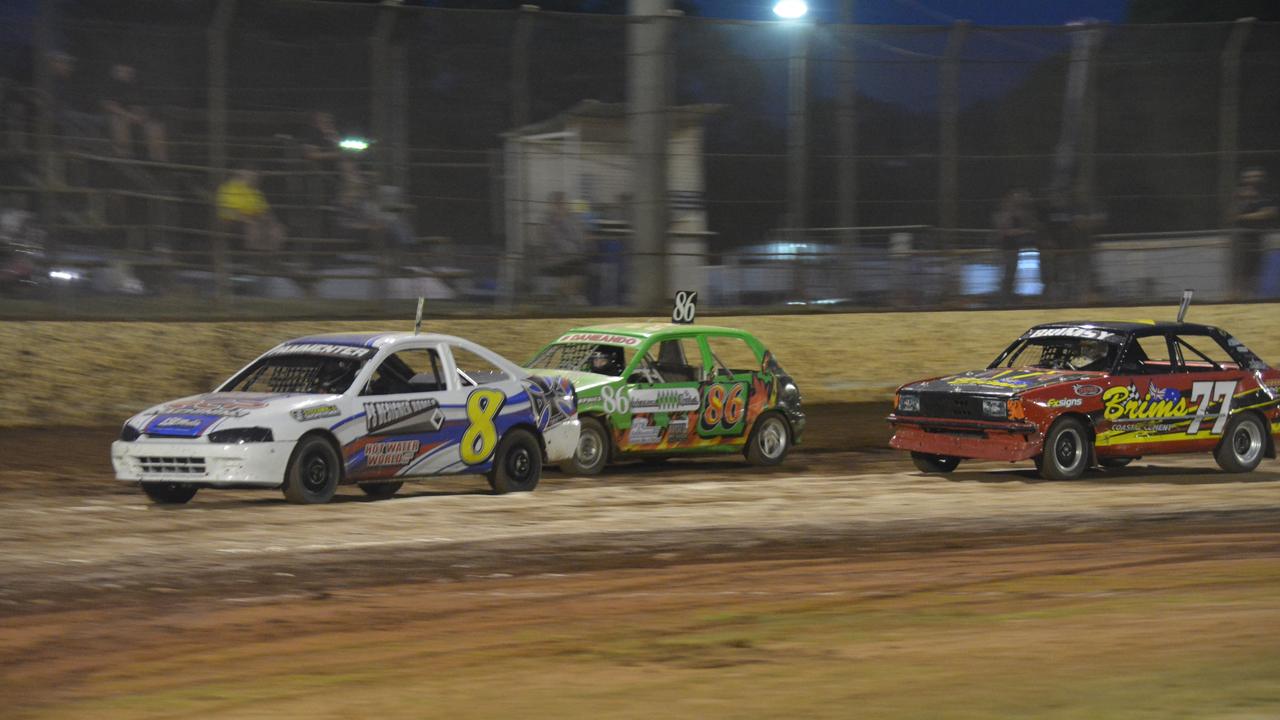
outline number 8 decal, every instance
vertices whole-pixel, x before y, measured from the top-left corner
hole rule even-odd
[[[483,389],[474,391],[469,395],[466,405],[466,414],[469,424],[461,439],[460,446],[461,460],[468,465],[479,465],[489,460],[496,449],[498,436],[495,419],[507,399],[502,391]]]

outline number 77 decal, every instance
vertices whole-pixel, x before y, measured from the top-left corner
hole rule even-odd
[[[1220,401],[1221,405],[1211,432],[1213,434],[1222,434],[1229,417],[1231,407],[1238,381],[1203,381],[1192,384],[1191,398],[1193,402],[1198,400],[1199,404],[1194,417],[1187,430],[1187,435],[1194,435],[1199,432],[1203,421],[1207,417],[1209,407],[1212,402]]]

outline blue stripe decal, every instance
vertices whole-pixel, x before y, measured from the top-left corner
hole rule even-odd
[[[363,411],[342,420],[341,420],[328,428],[332,431],[351,421],[364,417],[367,414]]]

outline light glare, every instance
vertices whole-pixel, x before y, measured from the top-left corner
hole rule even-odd
[[[363,151],[369,148],[369,144],[365,139],[351,137],[340,139],[339,146],[344,149],[355,151]]]
[[[803,0],[779,0],[775,5],[773,9],[774,13],[779,17],[785,19],[796,19],[804,17],[808,11],[808,4]]]

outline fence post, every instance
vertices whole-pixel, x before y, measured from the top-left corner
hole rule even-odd
[[[631,277],[638,280],[631,283],[632,304],[643,309],[654,309],[664,305],[667,294],[666,252],[669,223],[667,208],[667,100],[668,38],[669,20],[664,16],[670,5],[670,0],[629,0],[627,51],[627,123],[635,175],[635,204]]]
[[[938,225],[945,244],[949,244],[953,229],[958,226],[958,149],[959,75],[958,58],[970,26],[969,21],[961,20],[953,24],[948,36],[940,76],[939,205]]]
[[[845,287],[856,290],[856,282],[854,254],[858,247],[857,174],[857,120],[855,110],[856,66],[852,42],[855,0],[846,0],[842,3],[841,28],[837,35],[840,46],[837,80],[838,172],[838,210],[837,223],[841,228],[841,243],[845,259]]]
[[[1096,200],[1096,162],[1098,95],[1097,89],[1098,55],[1101,45],[1103,26],[1091,26],[1088,31],[1087,58],[1085,62],[1084,81],[1080,122],[1080,173],[1077,182],[1077,213],[1081,213],[1094,218],[1099,212]]]
[[[237,0],[218,0],[212,21],[207,32],[207,47],[209,82],[207,99],[209,138],[209,169],[208,176],[214,189],[225,178],[227,162],[227,40],[230,24],[234,16]],[[210,228],[212,235],[213,266],[215,301],[220,306],[229,299],[230,295],[226,236],[219,231],[218,209],[215,201],[210,210]]]
[[[787,177],[787,227],[803,230],[809,226],[807,122],[809,36],[811,24],[801,21],[794,21],[789,29],[794,33],[789,57],[787,145],[788,158]]]
[[[1221,100],[1219,108],[1219,146],[1218,150],[1219,168],[1218,188],[1220,217],[1223,222],[1231,223],[1232,203],[1238,168],[1238,131],[1240,70],[1242,50],[1256,18],[1242,18],[1235,21],[1221,56]]]
[[[50,230],[57,217],[57,199],[54,189],[56,179],[53,137],[54,130],[52,113],[53,85],[50,68],[50,59],[54,51],[51,25],[54,0],[39,0],[32,30],[36,55],[33,69],[35,86],[39,99],[36,118],[38,164],[41,189],[38,199],[38,216],[43,227]],[[47,232],[46,251],[52,259],[56,257],[58,232]]]
[[[537,5],[525,4],[521,7],[516,20],[512,43],[512,55],[511,62],[512,72],[510,84],[511,105],[510,124],[511,128],[519,128],[529,124],[531,111],[529,66],[531,58],[530,50],[535,14],[540,9]]]

